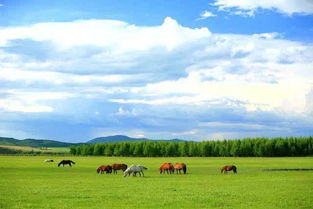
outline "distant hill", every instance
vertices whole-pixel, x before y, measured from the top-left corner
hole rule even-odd
[[[87,143],[91,144],[100,143],[119,142],[128,141],[126,142],[133,141],[148,141],[152,139],[142,138],[134,138],[123,135],[113,135],[115,136],[111,136],[101,137],[95,138],[87,142]],[[177,139],[171,139],[169,140],[152,140],[155,141],[169,141],[182,142],[185,140]]]
[[[115,136],[98,137],[91,140],[86,143],[92,144],[99,143],[118,142],[127,141],[144,141],[149,139],[143,138],[134,138],[123,135],[113,135]]]
[[[25,139],[19,140],[14,138],[4,137],[0,137],[0,145],[15,146],[24,146],[37,148],[48,147],[67,147],[80,145],[87,144],[85,143],[70,143],[51,140],[39,139]],[[116,135],[114,136],[100,137],[92,139],[87,142],[88,144],[103,143],[113,142],[134,141],[144,141],[149,140],[151,139],[143,138],[134,138],[123,135]],[[173,141],[178,142],[183,141],[185,140],[177,139],[173,139],[169,140],[153,140],[156,141]]]
[[[22,146],[39,147],[68,147],[76,145],[81,145],[85,143],[69,143],[56,141],[52,140],[34,139],[27,139],[19,140],[14,138],[0,137],[0,145]]]

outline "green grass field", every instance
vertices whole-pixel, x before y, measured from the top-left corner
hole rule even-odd
[[[27,146],[22,146],[4,145],[0,145],[0,148],[3,148],[12,150],[16,150],[24,152],[33,152],[50,153],[69,153],[70,149],[71,148],[65,147],[52,147],[38,148]]]
[[[313,209],[313,171],[263,171],[264,168],[313,168],[313,157],[293,158],[140,158],[100,157],[81,157],[39,156],[0,156],[0,208],[16,209],[21,208],[30,208],[43,209],[53,208],[57,209],[66,208],[76,209],[83,208],[111,209],[118,208],[129,209],[143,208],[147,209],[160,208],[190,209],[195,208],[250,208],[269,209],[273,208],[292,209]],[[96,169],[99,165],[113,163],[140,164],[148,167],[144,178],[136,177],[123,177],[121,171],[118,175],[96,174]],[[158,168],[162,162],[186,162],[188,175],[159,175]],[[235,164],[238,168],[238,174],[219,174],[219,168],[226,164]],[[57,162],[62,159],[73,159],[77,164],[72,167],[57,167]],[[55,163],[43,163],[43,159],[54,158]]]

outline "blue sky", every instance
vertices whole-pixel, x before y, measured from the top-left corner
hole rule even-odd
[[[179,138],[197,140],[252,137],[305,136],[313,134],[313,45],[313,2],[308,0],[271,1],[267,0],[258,1],[254,0],[242,1],[220,0],[213,1],[203,0],[196,1],[178,0],[167,1],[163,0],[151,1],[128,0],[120,1],[92,1],[70,0],[56,1],[42,0],[0,1],[0,135],[21,138],[47,138],[65,141],[80,142],[96,137],[118,134],[159,139]]]

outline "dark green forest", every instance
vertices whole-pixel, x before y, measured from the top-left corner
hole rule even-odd
[[[288,138],[250,138],[234,140],[205,141],[199,142],[188,141],[184,142],[148,141],[128,142],[106,143],[92,144],[70,147],[70,153],[75,155],[117,156],[158,157],[183,157],[187,156],[194,157],[225,156],[252,157],[272,157],[295,156],[313,156],[313,137],[290,137]]]

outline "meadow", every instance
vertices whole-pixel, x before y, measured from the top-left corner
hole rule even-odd
[[[47,147],[41,148],[26,146],[20,146],[4,145],[0,145],[0,148],[2,148],[14,151],[19,151],[22,153],[29,153],[33,152],[40,153],[53,153],[58,154],[56,153],[63,154],[69,153],[70,149],[66,147]]]
[[[105,208],[109,209],[122,208],[129,208],[133,209],[140,208],[150,209],[157,208],[184,208],[188,209],[195,208],[229,208],[236,209],[242,208],[277,209],[281,208],[288,209],[311,209],[313,204],[312,194],[313,190],[313,171],[263,171],[267,168],[313,168],[313,157],[257,158],[213,157],[151,158],[121,157],[35,156],[8,156],[2,155],[0,159],[0,208],[16,209],[25,208],[55,209],[70,208]],[[117,174],[97,174],[96,169],[99,165],[112,163],[141,164],[148,167],[144,177],[123,177],[121,171]],[[187,174],[160,175],[158,169],[163,162],[183,162],[187,164]],[[219,168],[227,164],[235,164],[238,168],[238,174],[220,174]],[[71,159],[77,163],[72,167],[57,167],[57,163],[63,159]],[[43,163],[46,158],[54,159],[55,163]]]

